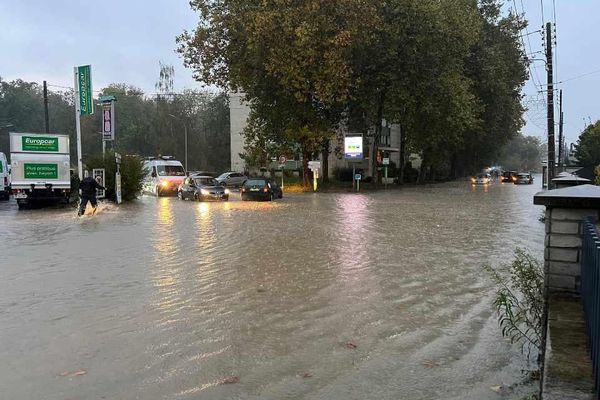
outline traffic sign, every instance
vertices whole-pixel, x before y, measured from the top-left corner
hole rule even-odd
[[[285,155],[281,155],[279,158],[279,164],[283,164],[282,165],[286,163],[287,161],[287,159]]]
[[[312,170],[320,169],[321,166],[321,162],[319,161],[309,161],[308,164],[308,168]]]
[[[390,159],[388,158],[383,158],[382,163],[384,165],[389,165],[390,163]]]
[[[362,177],[361,174],[355,174],[355,180],[360,181]]]

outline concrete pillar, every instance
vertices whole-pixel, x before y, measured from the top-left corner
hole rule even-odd
[[[549,293],[569,293],[576,294],[580,291],[582,232],[582,223],[585,218],[590,216],[596,218],[600,217],[600,187],[592,185],[581,185],[577,186],[537,193],[534,197],[534,204],[546,205],[545,245],[544,260],[545,284]]]

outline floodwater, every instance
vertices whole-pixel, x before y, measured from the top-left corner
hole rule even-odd
[[[365,194],[339,193],[285,195],[283,200],[270,203],[242,203],[237,195],[229,203],[197,203],[168,198],[144,197],[132,205],[102,207],[94,217],[75,218],[75,210],[41,210],[19,211],[14,203],[0,203],[0,398],[5,399],[476,399],[520,398],[524,390],[521,370],[528,367],[518,348],[502,339],[490,302],[495,288],[481,266],[486,263],[497,265],[510,262],[515,246],[525,247],[540,259],[543,254],[543,224],[538,221],[542,208],[532,205],[532,196],[539,190],[539,175],[534,185],[520,186],[496,183],[486,188],[459,182]],[[505,395],[498,394],[496,386],[509,387]]]

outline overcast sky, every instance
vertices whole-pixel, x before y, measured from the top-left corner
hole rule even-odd
[[[192,79],[191,72],[183,67],[182,61],[176,53],[175,37],[185,29],[192,30],[196,25],[197,17],[190,8],[187,0],[105,0],[92,2],[75,0],[0,0],[0,76],[5,80],[20,79],[39,82],[46,80],[50,85],[72,86],[73,65],[92,64],[94,89],[99,89],[111,83],[120,82],[132,84],[151,94],[158,76],[160,61],[175,66],[175,90],[202,87]],[[600,0],[556,0],[557,42],[557,81],[567,81],[557,87],[564,89],[565,132],[568,141],[575,141],[590,117],[592,121],[600,120],[600,50]],[[533,81],[527,83],[524,102],[530,109],[525,116],[527,123],[523,133],[544,138],[546,133],[545,95],[538,83],[545,84],[545,64],[541,61],[535,61],[532,66]],[[552,0],[517,0],[505,2],[520,9],[523,5],[530,24],[528,31],[536,31],[542,27],[542,2],[545,20],[552,22],[554,17]],[[525,42],[527,53],[541,51],[541,35],[534,32]],[[536,54],[535,58],[542,58],[544,54]]]

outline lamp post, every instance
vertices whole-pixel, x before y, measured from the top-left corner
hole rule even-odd
[[[188,170],[188,138],[187,125],[184,120],[172,114],[168,114],[168,116],[172,117],[174,119],[179,121],[183,124],[184,128],[184,137],[185,157],[185,161],[184,159],[186,173]]]

